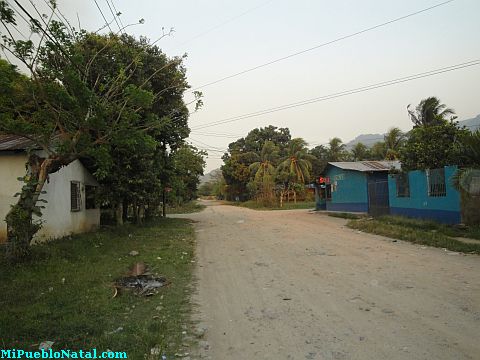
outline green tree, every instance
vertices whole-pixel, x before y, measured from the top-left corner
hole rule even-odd
[[[326,167],[328,163],[328,149],[322,145],[318,145],[309,151],[309,153],[312,157],[311,161],[312,167],[312,176],[316,178],[323,174]]]
[[[183,144],[183,140],[188,136],[189,130],[187,125],[188,111],[183,102],[182,94],[188,87],[185,74],[185,70],[181,64],[181,58],[168,59],[157,47],[151,47],[143,37],[138,40],[126,34],[119,36],[112,34],[105,36],[86,33],[83,39],[76,44],[78,53],[96,57],[95,61],[89,66],[88,86],[108,89],[108,83],[98,79],[111,79],[125,72],[124,86],[135,86],[148,88],[155,95],[151,108],[139,111],[141,131],[133,131],[110,139],[110,153],[114,164],[105,176],[99,179],[102,186],[102,195],[104,202],[116,208],[117,223],[121,224],[127,218],[128,208],[134,214],[137,221],[141,220],[139,212],[151,213],[150,209],[155,209],[163,199],[163,188],[173,181],[169,177],[175,174],[169,169],[173,166],[169,161],[170,154]],[[151,144],[147,149],[144,144]],[[129,158],[135,159],[133,164]],[[131,71],[134,67],[137,71]]]
[[[252,163],[249,167],[250,169],[255,175],[255,181],[262,181],[266,178],[274,179],[275,171],[275,164],[278,159],[278,147],[271,141],[266,141],[264,144],[257,162]]]
[[[301,138],[295,138],[290,141],[288,149],[288,155],[282,159],[278,169],[280,173],[280,176],[284,175],[286,180],[287,188],[293,190],[295,201],[296,199],[296,194],[300,189],[304,190],[304,184],[310,180],[310,175],[312,167],[311,162],[313,160],[313,156],[309,154],[306,145],[308,144]]]
[[[245,138],[241,138],[236,141],[229,144],[228,151],[223,157],[224,163],[221,168],[226,185],[225,188],[227,200],[234,200],[238,198],[242,200],[248,199],[251,192],[247,188],[247,184],[253,180],[253,176],[249,168],[250,165],[258,160],[265,142],[269,141],[278,147],[280,156],[285,156],[287,152],[287,146],[291,138],[289,128],[279,128],[272,126],[254,129],[249,132]],[[275,162],[274,166],[278,165]]]
[[[222,200],[226,198],[226,183],[221,172],[220,172],[217,177],[213,180],[213,191],[212,195],[214,195],[217,199]]]
[[[288,149],[288,155],[284,158],[282,160],[279,166],[280,171],[287,170],[290,180],[296,183],[305,184],[305,182],[310,180],[311,163],[312,157],[308,152],[306,145],[308,144],[301,138],[295,138],[290,141]]]
[[[437,125],[421,126],[414,127],[410,132],[409,137],[404,146],[400,151],[399,156],[402,163],[402,168],[406,170],[425,169],[432,169],[450,165],[464,166],[469,162],[468,157],[465,147],[464,140],[468,135],[469,131],[463,128],[459,128],[457,123],[453,122],[445,122]]]
[[[200,181],[199,177],[203,175],[203,171],[205,164],[205,158],[207,153],[199,150],[193,146],[189,145],[183,145],[172,154],[174,174],[171,180],[172,190],[169,194],[170,199],[177,204],[196,199],[198,187]]]
[[[370,152],[370,159],[373,160],[383,160],[386,158],[387,150],[385,142],[381,141],[380,141],[378,142],[377,142],[371,147]]]
[[[463,140],[465,148],[465,154],[467,158],[466,163],[467,166],[476,168],[480,168],[480,130],[476,130],[475,132],[471,132],[467,133]]]
[[[424,99],[416,106],[415,110],[411,110],[409,104],[407,107],[407,111],[409,115],[411,120],[415,126],[421,126],[440,125],[444,122],[448,120],[452,121],[456,119],[455,113],[453,109],[449,108],[444,104],[436,97],[429,97]]]
[[[251,130],[243,140],[243,143],[240,138],[241,147],[244,152],[253,152],[257,154],[260,154],[263,148],[264,144],[268,141],[272,142],[276,146],[277,146],[281,156],[283,156],[288,144],[291,139],[290,130],[287,128],[278,128],[272,125],[262,128],[258,128]]]
[[[226,193],[225,188],[226,184],[221,171],[212,172],[212,179],[209,181],[200,185],[198,192],[201,196],[214,196],[218,199],[221,200],[225,199]]]
[[[237,198],[243,201],[248,198],[247,184],[250,179],[250,171],[249,167],[256,159],[256,154],[251,152],[245,154],[238,150],[234,150],[223,156],[224,163],[221,167],[222,173],[226,183],[227,200],[236,200]]]
[[[278,159],[279,148],[271,141],[265,141],[258,160],[249,166],[250,171],[255,174],[254,176],[253,183],[256,190],[256,198],[265,204],[273,202],[274,197],[275,175],[275,165]]]
[[[346,146],[339,137],[334,137],[329,141],[328,150],[328,161],[334,162],[345,161],[348,159],[348,151],[346,150]]]
[[[212,181],[201,183],[198,189],[198,194],[201,196],[213,196],[214,194],[214,182]]]
[[[454,184],[456,188],[460,191],[462,191],[466,194],[470,194],[472,192],[470,186],[474,178],[480,176],[480,130],[476,130],[475,132],[471,132],[467,133],[463,139],[465,160],[464,167],[458,171],[454,179]],[[480,194],[476,194],[474,195],[479,196]]]
[[[353,158],[354,161],[358,161],[367,160],[370,158],[370,152],[367,146],[360,142],[356,144],[355,145],[351,151]]]
[[[0,18],[6,30],[1,30],[4,50],[17,58],[31,72],[27,79],[11,67],[0,66],[0,79],[8,79],[1,93],[0,132],[19,135],[31,139],[36,147],[44,151],[43,157],[31,152],[28,160],[29,170],[17,204],[13,206],[7,217],[7,255],[12,259],[26,254],[31,240],[40,227],[32,219],[33,214],[42,215],[37,203],[48,175],[79,158],[91,159],[98,179],[106,178],[114,161],[112,150],[124,133],[130,138],[137,136],[147,142],[151,140],[161,140],[159,149],[164,152],[176,139],[178,144],[188,133],[188,127],[172,135],[170,131],[175,122],[186,122],[187,115],[181,94],[186,87],[182,58],[167,59],[160,54],[158,48],[145,43],[140,46],[130,46],[133,38],[113,35],[103,37],[72,28],[67,24],[54,20],[54,16],[42,16],[31,21],[31,30],[40,35],[40,42],[16,40],[12,35],[17,25],[14,12],[5,1],[0,1]],[[180,87],[170,89],[160,88],[155,83],[167,71],[173,71]],[[165,108],[162,99],[169,96],[169,90],[179,93],[170,108]],[[145,61],[149,55],[159,61]],[[56,3],[52,0],[51,4],[55,12]],[[118,45],[120,49],[109,49]]]
[[[461,195],[461,203],[462,221],[469,225],[480,225],[480,219],[479,209],[478,205],[480,200],[480,189],[478,185],[480,177],[480,131],[478,130],[475,132],[469,132],[463,140],[465,148],[466,162],[465,167],[458,170],[453,178],[453,184],[460,193]]]
[[[385,160],[397,160],[399,157],[399,152],[404,144],[405,140],[405,135],[398,127],[393,127],[384,135],[385,153]]]

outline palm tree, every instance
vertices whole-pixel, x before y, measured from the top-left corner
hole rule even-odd
[[[407,110],[410,117],[415,126],[425,126],[434,125],[450,120],[452,121],[456,119],[455,113],[453,109],[449,108],[444,104],[436,97],[429,97],[422,100],[417,106],[414,111],[410,109],[410,103],[407,107]],[[446,118],[450,116],[449,120]]]
[[[279,165],[278,170],[287,174],[288,186],[293,192],[295,203],[296,201],[296,194],[297,190],[301,185],[302,189],[306,181],[310,179],[310,173],[312,169],[311,161],[315,159],[312,155],[309,154],[306,146],[307,144],[302,138],[295,138],[290,141],[288,151],[288,156],[283,159]]]
[[[405,135],[398,127],[392,127],[384,136],[384,140],[385,148],[386,152],[385,157],[386,160],[397,160],[399,156],[399,149],[403,146],[405,139]]]
[[[353,156],[353,160],[355,161],[359,161],[366,160],[369,158],[369,151],[368,147],[364,144],[360,142],[356,144],[355,145],[351,151]]]
[[[265,141],[258,160],[250,165],[249,168],[251,172],[255,173],[254,180],[254,184],[257,189],[257,200],[262,200],[269,203],[273,198],[274,186],[275,168],[274,164],[278,158],[278,147],[271,141]]]
[[[249,167],[250,170],[255,173],[255,181],[263,182],[269,178],[273,178],[275,172],[275,168],[274,164],[278,157],[278,147],[271,141],[266,141],[263,146],[258,161],[252,163]]]
[[[290,180],[296,183],[305,184],[305,181],[310,178],[310,172],[312,168],[311,161],[315,158],[309,154],[306,147],[307,143],[303,139],[299,138],[295,138],[290,141],[288,152],[288,156],[282,159],[279,169],[288,171]]]
[[[386,151],[386,146],[385,142],[381,141],[380,141],[378,142],[377,142],[371,147],[370,152],[370,158],[373,160],[384,160],[386,157],[387,149]]]
[[[346,154],[345,145],[340,138],[336,137],[334,138],[333,138],[329,141],[328,160],[334,162],[341,161],[345,160]]]

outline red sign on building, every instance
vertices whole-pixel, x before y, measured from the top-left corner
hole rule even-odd
[[[322,184],[330,184],[330,177],[319,177],[319,183]]]

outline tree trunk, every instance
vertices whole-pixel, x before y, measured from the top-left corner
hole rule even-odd
[[[133,215],[133,221],[135,224],[139,224],[139,208],[135,200],[132,205]]]
[[[24,184],[22,188],[18,202],[12,206],[5,219],[7,226],[7,233],[6,256],[8,260],[13,262],[21,259],[27,256],[29,252],[29,247],[34,236],[38,232],[41,227],[41,221],[33,221],[33,215],[41,216],[41,209],[37,204],[44,185],[50,172],[54,165],[54,159],[43,159],[33,154],[29,159],[29,172],[24,178]]]
[[[165,217],[166,217],[166,191],[164,187],[162,194],[162,216]]]
[[[138,213],[137,224],[143,224],[145,216],[145,206],[143,205],[139,205],[138,208]]]
[[[151,203],[147,204],[147,205],[145,209],[145,219],[148,220],[152,219],[154,216],[154,207]]]
[[[297,191],[293,190],[294,200],[294,204],[296,204],[297,203],[296,198],[296,192]]]
[[[128,207],[129,205],[127,200],[123,200],[122,205],[122,218],[124,223],[128,221]]]
[[[116,206],[115,211],[116,226],[120,226],[124,224],[123,218],[124,208],[122,202],[119,202]]]

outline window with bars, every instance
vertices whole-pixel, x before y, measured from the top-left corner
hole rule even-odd
[[[81,210],[81,197],[80,186],[80,182],[72,181],[71,182],[71,210],[72,212],[76,212]]]
[[[410,193],[409,180],[408,174],[397,174],[395,175],[396,183],[396,196],[399,197],[410,197]]]
[[[433,197],[442,197],[446,196],[445,168],[441,168],[439,169],[432,169],[426,170],[427,183],[428,189],[428,196]]]

